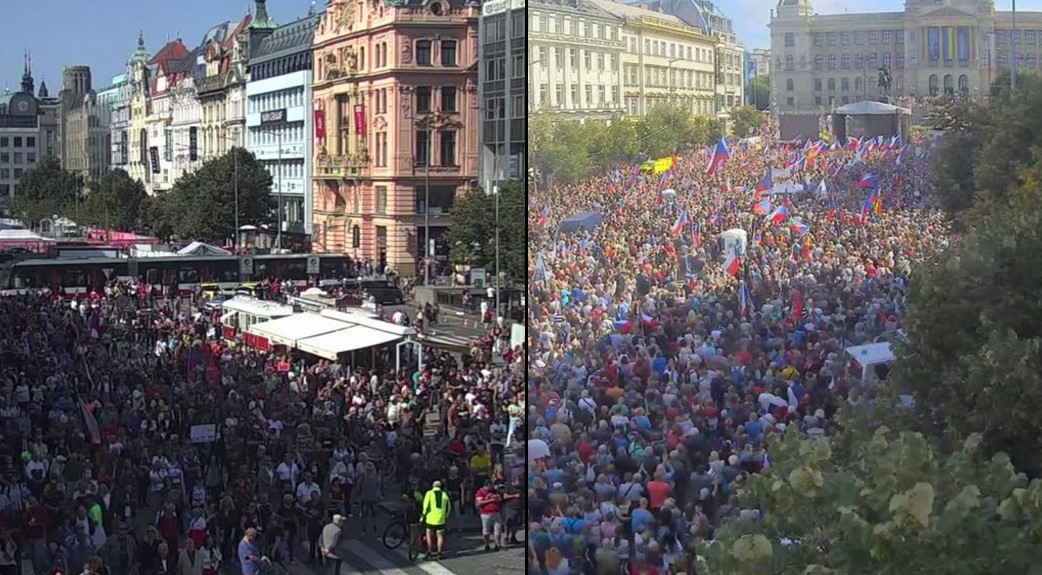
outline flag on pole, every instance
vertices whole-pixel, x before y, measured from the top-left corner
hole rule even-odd
[[[721,138],[714,150],[705,171],[707,175],[715,174],[730,156],[728,148],[725,139]]]
[[[547,227],[549,223],[550,214],[550,210],[549,206],[545,206],[540,216],[538,221],[538,225],[543,228]]]
[[[878,187],[878,179],[874,175],[870,173],[866,173],[862,178],[856,185],[857,188],[874,188]]]
[[[780,205],[775,208],[772,212],[765,217],[765,222],[774,222],[776,223],[784,221],[785,219],[789,217],[790,213],[788,209],[785,205]]]
[[[748,287],[745,281],[740,282],[739,303],[739,307],[740,317],[744,319],[749,319],[750,302],[751,298],[749,292]]]
[[[793,297],[792,316],[791,316],[794,322],[798,322],[802,318],[803,314],[803,300],[801,292],[797,289],[794,293]]]
[[[724,264],[724,271],[733,277],[736,277],[741,267],[741,255],[740,257],[738,246],[734,246],[730,254],[728,254]]]
[[[766,173],[762,180],[757,184],[754,190],[753,199],[754,203],[758,201],[763,193],[773,189],[773,168],[768,168]]]
[[[679,238],[682,234],[684,227],[690,224],[690,220],[687,211],[683,211],[677,219],[673,226],[672,231],[673,235]]]
[[[547,272],[543,255],[541,252],[536,254],[536,260],[533,275],[533,280],[537,282],[546,281],[547,277]]]

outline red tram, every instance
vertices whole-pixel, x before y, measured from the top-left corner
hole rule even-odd
[[[68,296],[102,290],[108,280],[123,277],[140,278],[152,287],[156,296],[191,294],[200,284],[216,283],[223,289],[232,289],[244,281],[260,281],[270,278],[279,278],[285,285],[305,285],[312,280],[351,278],[352,263],[346,256],[331,254],[268,254],[247,256],[252,260],[252,273],[240,274],[243,261],[237,256],[174,256],[131,258],[92,257],[80,259],[61,258],[47,259],[27,259],[14,263],[0,288],[5,295],[37,289],[61,288]],[[314,272],[314,258],[318,258],[318,273],[309,273],[309,261]]]

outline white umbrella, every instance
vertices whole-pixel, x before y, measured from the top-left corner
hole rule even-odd
[[[674,189],[670,188],[668,189],[664,189],[659,193],[663,196],[669,196],[674,197],[676,196],[676,192]]]

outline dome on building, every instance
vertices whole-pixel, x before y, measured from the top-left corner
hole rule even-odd
[[[797,7],[812,8],[810,0],[779,0],[778,7]]]

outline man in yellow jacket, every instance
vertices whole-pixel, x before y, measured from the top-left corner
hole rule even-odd
[[[427,533],[428,559],[436,548],[438,560],[442,558],[444,543],[444,533],[447,522],[451,504],[449,496],[443,489],[440,481],[435,481],[431,489],[425,493],[422,505],[422,518]]]

